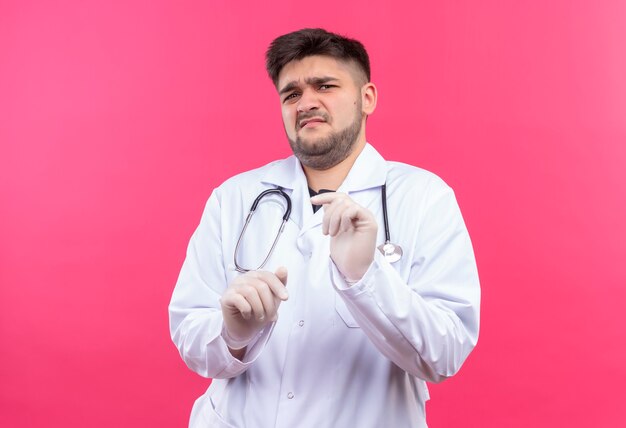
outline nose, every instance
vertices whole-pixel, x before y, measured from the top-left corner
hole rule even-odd
[[[319,100],[315,91],[306,88],[303,92],[298,101],[297,110],[299,113],[304,112],[315,110],[319,108]]]

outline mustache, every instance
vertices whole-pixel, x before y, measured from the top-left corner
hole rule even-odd
[[[321,118],[324,122],[328,122],[329,120],[329,116],[327,113],[323,112],[307,112],[299,114],[296,123],[296,128],[299,129],[302,127],[300,125],[303,121],[315,118]]]

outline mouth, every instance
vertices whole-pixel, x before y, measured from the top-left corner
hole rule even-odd
[[[313,117],[315,118],[311,118],[305,119],[299,122],[298,127],[301,129],[307,127],[313,127],[326,122],[323,118],[319,117]]]

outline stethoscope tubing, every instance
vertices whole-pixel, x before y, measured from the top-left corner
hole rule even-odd
[[[390,243],[390,235],[387,210],[386,184],[385,182],[382,186],[381,190],[383,218],[384,222],[385,242],[386,244]]]
[[[259,203],[266,195],[276,193],[283,197],[287,204],[280,228],[274,240],[271,248],[266,257],[259,267],[255,270],[261,269],[267,262],[273,253],[279,239],[290,216],[292,206],[290,197],[280,188],[275,188],[266,190],[259,194],[255,199],[247,216],[241,233],[237,242],[234,254],[234,260],[235,270],[241,273],[243,273],[250,271],[240,266],[237,261],[237,256],[240,246],[253,214],[257,208]]]
[[[234,259],[235,270],[241,273],[245,273],[251,270],[242,267],[238,264],[237,257],[244,236],[253,215],[263,197],[269,194],[277,194],[283,197],[287,204],[280,228],[266,257],[261,264],[256,270],[262,269],[265,265],[273,253],[279,239],[290,216],[292,207],[291,199],[287,193],[281,188],[273,188],[261,192],[255,199],[247,216],[239,238],[238,238],[233,257]],[[393,260],[389,259],[392,263],[402,257],[402,250],[398,245],[391,244],[387,208],[386,183],[384,183],[381,188],[382,205],[385,237],[385,243],[378,247],[385,257],[392,256]]]

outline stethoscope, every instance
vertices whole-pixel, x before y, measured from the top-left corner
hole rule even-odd
[[[282,223],[266,257],[258,268],[253,270],[259,270],[263,268],[273,253],[279,239],[290,216],[292,205],[289,195],[279,188],[275,188],[266,190],[259,194],[254,201],[247,216],[243,227],[237,242],[234,253],[234,260],[235,270],[241,273],[244,273],[254,269],[247,269],[242,267],[238,264],[237,257],[242,240],[253,215],[259,204],[264,197],[271,194],[277,194],[282,197],[286,202],[285,212],[282,218]],[[390,238],[387,209],[386,194],[386,184],[382,184],[381,194],[385,235],[385,242],[377,248],[383,255],[385,259],[391,263],[395,263],[402,258],[403,252],[400,246],[395,244],[391,243]]]

